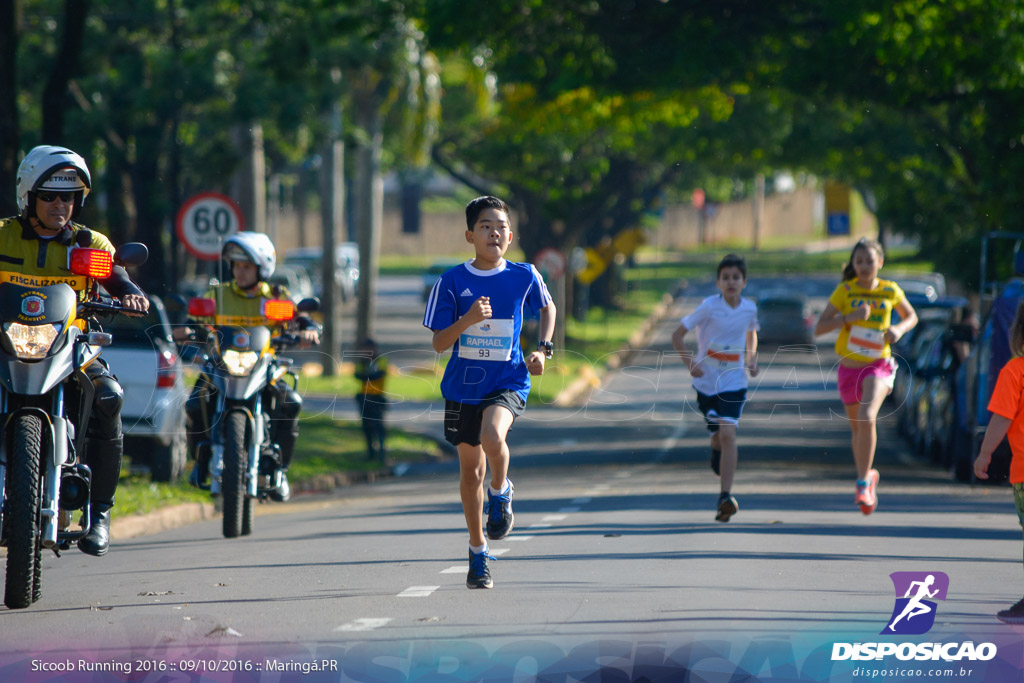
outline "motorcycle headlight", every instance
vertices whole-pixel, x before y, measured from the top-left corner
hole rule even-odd
[[[31,325],[26,325],[19,323],[10,323],[5,326],[5,331],[11,343],[18,358],[33,360],[44,358],[58,335],[57,327],[53,324]]]
[[[221,358],[229,374],[237,376],[244,376],[249,374],[256,363],[258,359],[258,353],[254,351],[240,352],[233,350],[227,350],[222,353]]]

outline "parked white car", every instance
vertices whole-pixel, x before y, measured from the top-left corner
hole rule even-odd
[[[174,481],[184,473],[187,457],[186,430],[184,404],[187,398],[183,367],[171,335],[171,329],[163,303],[156,296],[150,296],[150,314],[141,318],[118,317],[104,326],[104,330],[113,334],[113,344],[103,349],[102,354],[125,392],[122,420],[125,437],[125,455],[131,458],[133,464],[149,467],[153,481]]]
[[[356,299],[359,276],[359,248],[356,242],[344,242],[336,246],[335,252],[337,268],[336,276],[341,292],[342,301],[346,303]],[[321,263],[323,251],[320,246],[293,249],[287,252],[280,263],[284,265],[296,266],[305,269],[313,283],[314,296],[322,297],[321,270]]]

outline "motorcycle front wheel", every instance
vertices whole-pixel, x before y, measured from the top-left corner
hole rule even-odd
[[[223,537],[234,538],[243,533],[243,521],[248,507],[250,517],[248,527],[251,532],[251,504],[246,507],[246,492],[245,479],[247,468],[247,456],[248,450],[246,446],[247,416],[243,412],[237,410],[227,413],[224,428],[224,465],[222,477],[223,517]]]
[[[42,422],[38,417],[31,415],[20,415],[12,421],[12,446],[8,462],[6,487],[7,495],[7,508],[5,513],[8,539],[4,603],[10,609],[26,608],[39,598],[41,589],[40,502],[41,481],[40,474],[42,435]]]

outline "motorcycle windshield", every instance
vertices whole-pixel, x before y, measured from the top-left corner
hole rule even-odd
[[[250,399],[266,384],[268,366],[274,356],[270,345],[271,333],[267,327],[247,327],[219,326],[215,330],[218,359],[213,380],[218,389],[229,399]]]
[[[75,292],[67,285],[62,283],[39,287],[22,285],[11,282],[2,282],[0,286],[0,321],[7,323],[15,322],[27,325],[54,324],[69,324],[76,315],[77,299]]]
[[[221,354],[228,350],[239,352],[254,351],[261,354],[268,349],[271,336],[269,329],[261,326],[251,327],[221,326],[216,328],[217,346]]]

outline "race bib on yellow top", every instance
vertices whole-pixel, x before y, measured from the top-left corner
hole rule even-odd
[[[849,352],[874,359],[881,359],[886,345],[883,331],[854,325],[850,329],[847,346]]]
[[[489,319],[473,325],[459,336],[459,358],[487,361],[510,361],[512,352],[514,331],[514,321],[510,319]]]
[[[709,361],[716,362],[721,370],[725,370],[735,368],[739,368],[742,364],[745,350],[741,347],[735,347],[728,345],[711,342],[707,350],[706,355]]]

